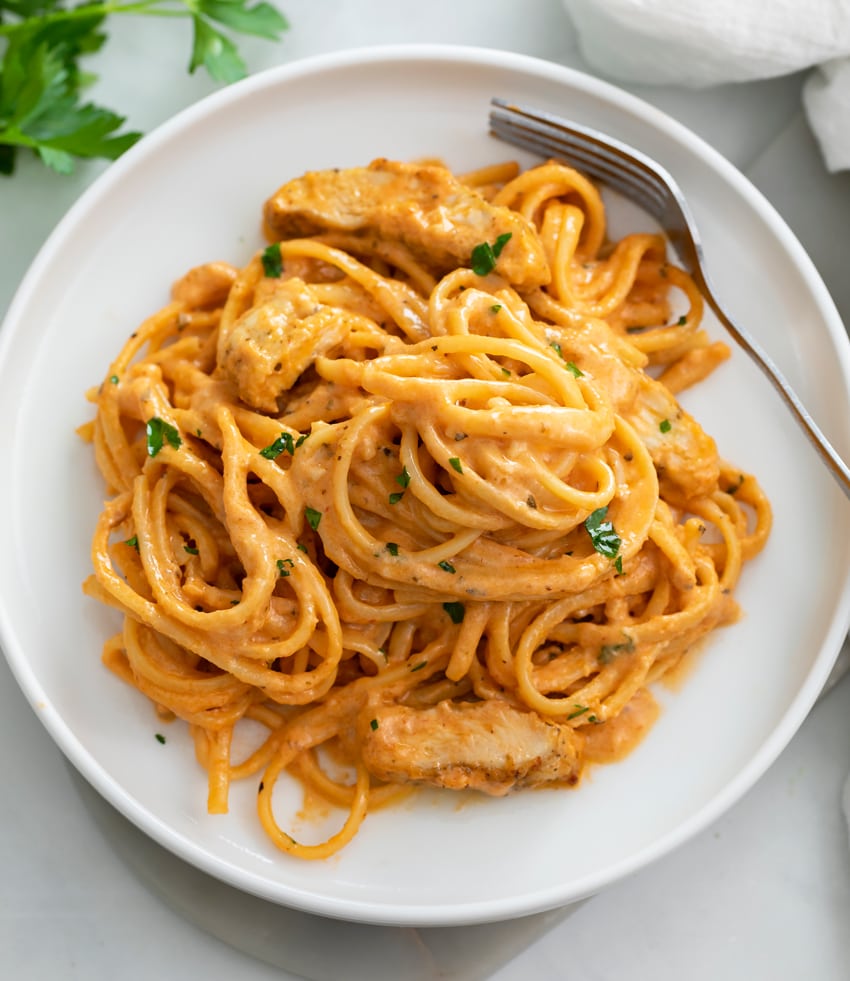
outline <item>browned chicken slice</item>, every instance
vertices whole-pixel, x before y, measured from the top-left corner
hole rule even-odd
[[[712,437],[705,432],[696,420],[681,407],[665,385],[648,376],[641,376],[635,404],[622,415],[634,428],[651,455],[665,494],[681,501],[710,494],[715,488],[719,478],[720,466],[716,445]]]
[[[406,706],[370,703],[361,713],[358,724],[364,763],[373,775],[387,782],[423,782],[450,789],[475,789],[494,796],[501,796],[516,788],[552,783],[575,784],[580,776],[579,754],[583,737],[567,725],[546,721],[533,714],[521,711],[502,701],[459,703],[444,701],[431,708],[415,709]]]
[[[265,301],[251,308],[239,317],[223,341],[219,366],[236,385],[241,399],[253,408],[274,413],[278,408],[278,398],[289,390],[297,379],[310,364],[344,339],[350,329],[350,323],[345,311],[319,304],[306,284],[301,279],[293,278],[281,282]]]
[[[310,172],[283,185],[264,205],[264,218],[267,234],[280,239],[306,236],[328,231],[373,234],[382,239],[400,241],[430,269],[440,274],[468,265],[474,248],[481,243],[495,244],[501,236],[510,235],[497,259],[496,271],[519,289],[530,289],[550,282],[550,273],[542,245],[532,226],[520,215],[507,208],[490,204],[480,194],[457,181],[450,171],[442,166],[409,164],[380,159],[366,167]]]

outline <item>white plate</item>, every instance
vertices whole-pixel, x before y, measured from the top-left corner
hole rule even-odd
[[[481,922],[532,913],[582,898],[669,851],[715,819],[755,781],[790,739],[824,683],[850,620],[850,509],[770,388],[740,352],[685,401],[717,439],[722,453],[759,475],[775,507],[775,528],[766,551],[746,569],[739,594],[746,615],[740,623],[715,634],[679,692],[661,691],[663,716],[644,743],[621,764],[596,770],[580,790],[530,792],[500,801],[459,802],[450,793],[423,795],[413,803],[370,816],[354,842],[330,862],[307,864],[277,853],[265,839],[256,819],[254,782],[233,792],[229,816],[207,816],[204,780],[181,728],[171,726],[164,747],[153,738],[159,726],[147,702],[107,674],[98,657],[113,617],[82,595],[91,532],[103,492],[88,449],[72,431],[91,414],[82,397],[138,322],[166,300],[169,283],[188,266],[213,258],[242,262],[259,243],[260,203],[285,179],[309,169],[360,164],[380,155],[405,159],[437,154],[459,170],[514,155],[487,136],[488,99],[496,94],[561,112],[635,144],[661,161],[679,179],[699,222],[720,296],[778,361],[840,449],[848,450],[850,355],[841,322],[809,259],[774,211],[738,172],[694,135],[644,103],[592,78],[523,56],[455,48],[382,48],[319,58],[258,75],[201,102],[159,129],[104,174],[58,226],[21,285],[0,336],[0,449],[5,475],[0,485],[0,637],[13,672],[55,741],[96,789],[140,828],[190,863],[250,893],[310,912],[371,923],[437,925]]]

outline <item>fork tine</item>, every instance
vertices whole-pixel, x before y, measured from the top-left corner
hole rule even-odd
[[[562,134],[549,134],[503,117],[495,117],[490,119],[492,134],[506,141],[546,156],[553,156],[574,164],[577,168],[603,181],[641,204],[654,215],[660,218],[666,216],[669,195],[657,182],[646,179],[642,173],[597,152],[594,148]]]
[[[494,135],[526,150],[578,163],[580,168],[618,190],[658,219],[678,252],[683,265],[692,275],[705,300],[734,339],[765,373],[846,495],[850,499],[850,469],[837,453],[772,360],[749,333],[728,316],[715,298],[703,266],[703,253],[697,229],[683,194],[670,174],[659,164],[640,151],[604,134],[545,112],[526,109],[493,97],[490,118],[491,131]]]

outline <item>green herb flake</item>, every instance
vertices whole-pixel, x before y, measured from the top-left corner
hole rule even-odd
[[[391,556],[398,556],[399,552],[399,547],[397,543],[393,542],[386,542],[386,548]]]
[[[119,379],[118,375],[112,374],[114,375],[110,376],[109,380],[111,384],[116,385],[119,383]]]
[[[471,268],[476,275],[483,276],[487,275],[495,269],[496,262],[504,247],[512,236],[512,233],[502,233],[492,245],[487,242],[480,243],[473,248],[471,255]]]
[[[376,731],[379,727],[379,723],[378,719],[374,718],[370,720],[370,727],[372,731]]]
[[[570,720],[577,718],[589,712],[590,710],[588,706],[575,705],[575,710],[567,716],[567,719]]]
[[[447,602],[442,604],[445,611],[449,616],[453,623],[458,624],[463,622],[465,615],[465,608],[462,602],[455,601]]]
[[[409,485],[411,477],[405,465],[400,474],[395,477],[395,481],[403,488],[407,488]]]
[[[578,367],[574,362],[570,361],[566,361],[565,365],[566,369],[576,377],[582,377],[584,373]]]
[[[624,633],[625,640],[619,643],[603,645],[600,649],[597,659],[601,665],[608,665],[619,653],[631,653],[635,648],[634,639]]]
[[[502,308],[502,304],[493,304],[490,308],[490,313],[497,314]]]
[[[132,537],[124,541],[124,545],[125,544],[139,551],[138,535],[133,535]]]
[[[621,544],[621,540],[614,529],[612,522],[607,519],[607,506],[594,510],[585,521],[585,527],[589,534],[594,548],[597,552],[613,560],[618,554]]]
[[[320,523],[323,513],[308,506],[305,509],[305,516],[308,523],[313,531],[316,531]]]
[[[618,555],[616,558],[614,563],[615,569],[618,575],[622,575],[623,571],[623,565],[622,556]]]
[[[283,453],[287,451],[290,455],[294,455],[295,445],[293,437],[289,432],[281,432],[281,434],[270,444],[259,451],[261,456],[267,459],[273,460]]]
[[[665,433],[669,432],[672,428],[672,424],[669,419],[664,418],[659,424],[659,428],[660,432]]]
[[[198,555],[200,550],[196,547],[188,545],[184,545],[184,551],[191,555]]]
[[[151,458],[156,457],[162,449],[166,442],[175,450],[181,446],[182,440],[176,427],[158,417],[154,417],[146,422],[146,441],[147,453]]]
[[[394,492],[390,494],[388,498],[391,505],[395,505],[401,501],[404,495],[404,491],[400,492]]]
[[[443,560],[438,563],[438,567],[443,570],[451,574],[455,574],[456,570],[454,566],[447,560]]]
[[[159,733],[155,733],[155,739],[161,744],[165,744],[166,742],[166,738],[163,734]]]
[[[285,559],[277,559],[276,564],[280,577],[286,577],[290,576],[292,567],[294,569],[294,562],[290,557]]]
[[[296,547],[300,551],[306,554],[308,553],[308,550],[306,546],[302,543],[298,543]]]
[[[566,360],[564,357],[560,343],[554,341],[550,343],[550,347],[557,353],[562,360]]]
[[[279,278],[283,270],[283,266],[280,243],[276,242],[271,244],[265,248],[261,256],[261,259],[265,276],[269,278]]]
[[[677,322],[677,326],[684,326],[687,322],[687,316],[683,315],[679,317]]]
[[[457,473],[462,474],[463,470],[462,464],[460,459],[456,457],[451,457],[448,462],[451,466]]]

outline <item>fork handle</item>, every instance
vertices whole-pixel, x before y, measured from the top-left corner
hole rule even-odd
[[[750,335],[734,324],[724,312],[713,296],[706,282],[701,284],[703,294],[718,319],[728,332],[760,368],[783,399],[812,445],[828,468],[846,496],[850,499],[850,469],[815,422],[779,369],[767,354]]]

